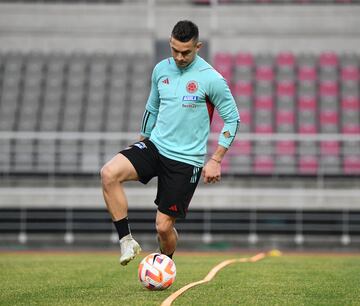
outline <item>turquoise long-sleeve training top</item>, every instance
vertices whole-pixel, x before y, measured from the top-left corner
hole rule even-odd
[[[207,143],[213,112],[215,107],[225,123],[219,137],[218,144],[226,148],[230,146],[236,134],[240,120],[235,101],[225,80],[214,68],[198,55],[186,68],[179,68],[172,57],[159,62],[155,67],[152,74],[150,93],[146,105],[141,128],[141,135],[150,138],[162,155],[170,159],[179,161],[199,167],[203,167],[207,148]],[[230,132],[230,137],[223,136],[226,131]]]

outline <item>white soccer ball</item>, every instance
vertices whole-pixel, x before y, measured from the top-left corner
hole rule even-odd
[[[150,290],[162,290],[166,289],[172,285],[175,280],[176,274],[176,268],[175,264],[172,259],[167,256],[163,254],[157,253],[152,253],[144,258],[139,265],[138,269],[138,273],[139,279],[143,286]]]

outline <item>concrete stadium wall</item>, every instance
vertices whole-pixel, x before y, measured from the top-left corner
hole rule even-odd
[[[277,52],[281,50],[287,50],[295,52],[319,52],[325,50],[332,50],[338,52],[354,52],[360,49],[360,6],[336,5],[269,5],[254,5],[220,6],[215,10],[206,6],[174,5],[159,4],[149,9],[144,5],[137,2],[114,5],[86,4],[0,4],[0,50],[39,50],[46,51],[59,50],[67,52],[80,51],[97,52],[154,53],[154,39],[167,39],[174,23],[180,19],[191,19],[200,26],[201,37],[209,41],[211,52],[223,51],[234,52],[241,50],[255,52]]]
[[[245,188],[239,186],[235,188],[228,186],[216,185],[218,186],[200,186],[195,194],[191,204],[191,209],[217,209],[226,210],[231,209],[296,210],[300,209],[307,210],[359,210],[360,189],[356,188],[329,188],[325,189],[315,188],[263,188],[259,187]],[[100,188],[90,187],[47,187],[42,188],[24,187],[16,187],[0,188],[0,209],[5,208],[46,208],[50,209],[63,208],[105,208],[102,192]],[[134,187],[125,189],[129,203],[129,207],[133,209],[150,209],[154,208],[153,202],[156,195],[156,188],[150,187]]]

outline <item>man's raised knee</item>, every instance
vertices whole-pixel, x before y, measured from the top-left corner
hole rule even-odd
[[[112,183],[116,182],[116,176],[113,170],[112,170],[110,165],[106,164],[101,168],[100,173],[102,184],[104,186],[108,185]]]
[[[157,221],[156,223],[156,227],[157,233],[161,236],[165,236],[169,234],[173,229],[173,223],[168,221]]]

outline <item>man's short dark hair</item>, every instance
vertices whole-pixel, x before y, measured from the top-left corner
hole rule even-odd
[[[178,22],[177,22],[172,31],[172,37],[181,42],[187,42],[191,40],[192,39],[194,39],[194,41],[198,41],[199,35],[199,31],[197,25],[192,22],[192,21],[187,20],[183,20]]]

